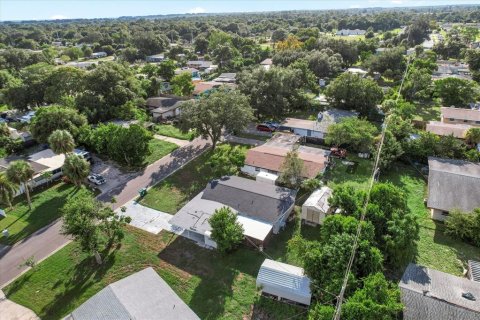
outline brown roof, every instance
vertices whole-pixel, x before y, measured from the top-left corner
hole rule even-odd
[[[461,108],[446,107],[442,107],[441,109],[441,113],[444,118],[450,118],[464,120],[476,121],[480,121],[480,110],[469,109]]]
[[[261,145],[248,151],[245,162],[246,165],[257,167],[278,172],[281,172],[281,167],[287,154],[290,150],[290,149],[265,145]],[[328,158],[328,153],[320,149],[305,147],[300,147],[298,151],[299,158],[303,160],[304,166],[303,176],[306,178],[314,178],[325,169]],[[309,152],[309,149],[319,150],[319,152]]]
[[[439,135],[444,136],[452,135],[457,138],[464,139],[466,133],[472,126],[464,124],[457,124],[445,123],[437,121],[430,121],[426,127],[426,131]]]

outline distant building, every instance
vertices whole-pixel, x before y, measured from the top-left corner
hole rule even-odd
[[[472,80],[471,73],[468,64],[462,63],[463,62],[439,60],[437,63],[437,69],[432,74],[432,79],[435,80],[442,79],[450,77],[453,77],[468,80]]]
[[[464,139],[467,132],[470,128],[476,127],[480,127],[480,109],[472,109],[449,107],[441,107],[441,117],[440,121],[430,121],[426,127],[426,131],[442,136],[452,135],[457,138]]]
[[[146,62],[155,63],[157,63],[165,61],[165,57],[163,53],[159,54],[158,54],[147,56],[146,58]]]
[[[350,73],[360,75],[358,76],[365,77],[368,73],[369,72],[362,69],[358,68],[355,68],[351,67],[353,68],[348,68],[347,71],[348,72]]]
[[[109,55],[105,52],[95,52],[91,54],[90,58],[95,59],[106,57]]]
[[[466,212],[470,212],[476,208],[480,208],[480,164],[460,160],[444,159],[430,157],[428,160],[429,169],[428,184],[428,195],[427,206],[431,212],[431,218],[437,220],[445,220],[451,211],[457,209]]]
[[[187,63],[186,64],[188,68],[194,68],[199,70],[202,71],[206,70],[206,69],[211,67],[213,64],[213,62],[211,61],[196,60],[194,61],[187,61]]]
[[[69,62],[64,65],[66,66],[75,67],[81,69],[88,69],[97,64],[97,62],[85,61],[87,62]]]
[[[353,29],[355,30],[346,29],[342,29],[338,31],[337,31],[336,35],[339,36],[358,36],[365,35],[366,31],[367,30]]]
[[[194,83],[195,87],[193,93],[193,97],[197,97],[203,94],[207,94],[214,91],[220,87],[223,86],[227,86],[230,88],[235,88],[236,86],[235,84],[229,83],[225,83],[213,81],[199,81]]]
[[[236,73],[223,73],[218,76],[218,77],[214,79],[215,82],[228,83],[235,83],[236,81]]]
[[[185,68],[182,68],[175,70],[175,74],[178,75],[182,74],[183,73],[190,73],[192,77],[192,80],[201,80],[201,78],[200,73],[198,69],[187,67],[183,67]]]
[[[425,267],[410,263],[404,273],[399,285],[401,293],[401,300],[404,305],[403,319],[408,320],[439,320],[443,319],[476,320],[480,319],[480,283]]]
[[[262,66],[267,70],[271,69],[270,68],[273,64],[273,62],[271,58],[268,58],[264,60],[259,64]]]
[[[272,296],[279,300],[308,306],[311,302],[310,279],[305,274],[303,268],[298,267],[284,263],[268,259],[265,259],[261,266],[256,280],[256,284],[261,290],[263,294],[272,297]]]
[[[248,150],[247,153],[244,166],[241,169],[242,172],[251,176],[255,176],[262,172],[266,172],[278,175],[281,173],[283,164],[288,153],[294,149],[298,152],[298,156],[303,162],[304,167],[302,174],[303,178],[314,178],[325,170],[329,163],[330,151],[318,148],[303,146],[299,146],[299,136],[290,134],[277,134],[264,144]]]
[[[150,267],[110,284],[81,305],[65,318],[65,320],[89,320],[100,319],[105,320],[109,319],[114,320],[149,319],[178,320],[201,320],[189,307],[154,270]]]

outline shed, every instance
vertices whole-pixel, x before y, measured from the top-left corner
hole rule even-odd
[[[327,187],[323,187],[320,189],[315,190],[305,202],[302,206],[302,211],[301,216],[302,220],[308,223],[317,224],[322,224],[327,214],[331,213],[331,208],[327,200],[331,197],[333,190]]]
[[[267,183],[273,185],[275,185],[276,180],[278,179],[278,175],[266,172],[259,172],[256,176],[256,181],[259,182]]]
[[[271,295],[276,297],[280,300],[285,300],[308,306],[311,302],[310,279],[304,275],[304,271],[303,268],[298,267],[283,263],[268,259],[266,259],[262,264],[259,271],[256,282],[257,287],[261,288],[263,294]]]

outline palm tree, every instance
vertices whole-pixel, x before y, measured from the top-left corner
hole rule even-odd
[[[476,144],[480,143],[480,128],[470,128],[467,132],[465,136],[466,140],[471,144]]]
[[[12,204],[11,203],[18,189],[18,185],[9,180],[6,174],[2,172],[1,174],[0,172],[0,200],[11,208],[12,208]]]
[[[18,160],[10,163],[10,164],[6,171],[6,175],[9,180],[14,183],[19,184],[23,184],[25,191],[30,211],[31,209],[31,203],[28,182],[33,177],[34,173],[33,169],[29,163],[23,160]]]
[[[90,171],[90,164],[82,157],[75,154],[71,154],[66,157],[63,167],[63,173],[77,186],[81,186],[82,181],[87,177]]]
[[[48,141],[51,149],[57,154],[66,154],[71,152],[74,150],[75,144],[74,140],[72,136],[68,131],[64,130],[56,130],[49,136]]]

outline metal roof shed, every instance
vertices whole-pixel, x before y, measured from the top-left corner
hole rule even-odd
[[[301,268],[268,259],[266,259],[261,266],[257,278],[256,283],[257,287],[261,287],[263,293],[264,293],[276,296],[280,299],[284,299],[305,305],[310,305],[311,301],[310,283],[310,279],[304,275],[304,270]]]

